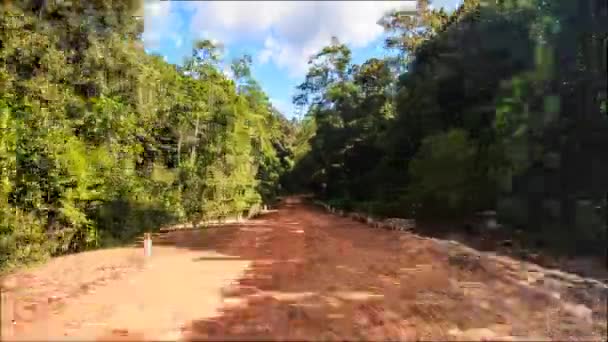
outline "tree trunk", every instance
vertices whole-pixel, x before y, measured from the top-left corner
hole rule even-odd
[[[197,112],[197,119],[195,127],[195,134],[194,132],[195,141],[196,141],[194,145],[191,150],[191,162],[192,166],[195,162],[196,158],[196,149],[198,140],[199,128],[200,120],[200,116]]]
[[[183,137],[181,130],[180,130],[179,134],[177,150],[177,166],[179,167],[181,163],[181,148]]]

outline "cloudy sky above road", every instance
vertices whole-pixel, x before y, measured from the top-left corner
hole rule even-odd
[[[192,43],[195,39],[208,38],[224,43],[224,57],[227,66],[231,59],[246,53],[253,57],[253,75],[262,85],[276,107],[289,117],[293,116],[293,107],[290,102],[295,86],[302,81],[307,69],[307,61],[310,56],[329,43],[332,36],[336,36],[353,50],[353,61],[360,63],[373,56],[383,56],[391,52],[383,50],[383,29],[375,23],[387,11],[397,8],[415,8],[415,2],[411,1],[205,1],[172,1],[146,0],[144,9],[145,25],[144,41],[147,51],[165,56],[167,62],[179,64],[191,53]],[[433,6],[454,9],[462,0],[434,0]]]

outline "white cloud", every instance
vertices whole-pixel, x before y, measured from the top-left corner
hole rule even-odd
[[[275,55],[278,49],[279,51],[279,47],[276,42],[271,35],[267,37],[264,43],[264,47],[262,51],[257,56],[260,63],[264,64],[268,62],[273,55],[274,53]]]
[[[175,26],[179,24],[179,20],[176,20],[176,15],[171,10],[171,2],[167,1],[151,0],[146,0],[144,4],[144,30],[143,37],[146,47],[151,48],[156,48],[160,42],[162,36],[167,34],[169,32],[176,32]]]
[[[264,46],[257,58],[261,63],[273,62],[280,68],[288,71],[290,76],[299,77],[306,71],[308,58],[329,42],[332,36],[336,36],[343,42],[354,48],[366,46],[382,34],[382,28],[376,23],[385,11],[400,7],[410,9],[416,6],[414,1],[359,1],[355,2],[333,1],[298,2],[292,1],[272,1],[250,2],[230,1],[200,2],[180,3],[195,11],[190,27],[193,33],[201,37],[211,37],[224,42],[228,45],[232,43],[252,40],[263,42]]]
[[[229,65],[225,65],[223,66],[222,67],[222,71],[225,76],[230,79],[234,79],[234,74],[232,70]]]
[[[146,1],[144,5],[144,11],[145,15],[149,15],[153,17],[157,17],[162,15],[166,10],[170,8],[170,3],[166,2],[154,1]]]

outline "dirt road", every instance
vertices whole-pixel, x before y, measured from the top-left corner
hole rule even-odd
[[[16,274],[5,280],[3,295],[2,336],[4,340],[287,340],[539,340],[603,340],[606,333],[606,290],[589,288],[583,284],[578,288],[550,278],[539,281],[539,274],[506,267],[483,256],[474,257],[461,253],[454,245],[404,232],[375,230],[347,218],[329,215],[296,199],[279,207],[277,211],[245,223],[203,230],[176,231],[154,236],[153,256],[144,261],[142,247],[103,250],[58,258],[41,267]]]

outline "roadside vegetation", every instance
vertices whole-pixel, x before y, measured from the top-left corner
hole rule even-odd
[[[296,166],[286,178],[291,187],[306,186],[332,206],[380,216],[413,218],[447,222],[454,227],[481,210],[494,210],[503,226],[528,233],[528,239],[566,253],[605,255],[608,178],[608,119],[606,100],[606,62],[608,6],[605,1],[585,0],[466,1],[453,13],[429,7],[429,0],[418,0],[420,16],[414,17],[398,12],[389,13],[379,20],[389,34],[386,45],[397,56],[383,59],[372,58],[359,65],[351,62],[351,50],[337,39],[311,58],[309,71],[293,102],[308,110],[298,128],[294,149]]]
[[[244,213],[272,200],[278,192],[278,177],[291,165],[288,141],[291,125],[270,103],[267,96],[250,74],[251,58],[247,56],[231,61],[233,77],[229,78],[220,69],[221,45],[210,41],[197,41],[189,58],[181,67],[166,63],[162,57],[146,54],[140,39],[144,20],[133,16],[136,1],[87,0],[66,2],[31,1],[4,2],[0,20],[0,270],[53,256],[127,241],[143,231],[154,230],[163,224],[219,218]]]
[[[608,176],[608,127],[606,65],[608,6],[603,0],[466,0],[454,13],[430,7],[429,0],[420,0],[418,17],[392,11],[378,20],[388,34],[385,47],[395,53],[385,58],[372,58],[359,65],[352,62],[350,49],[337,38],[310,59],[310,68],[293,101],[305,111],[304,117],[289,121],[273,105],[249,71],[253,59],[246,55],[229,62],[222,60],[220,43],[207,40],[195,42],[190,58],[177,67],[143,51],[143,20],[134,16],[137,1],[79,0],[69,1],[4,1],[0,16],[0,271],[57,255],[121,243],[166,224],[239,216],[273,202],[279,194],[308,192],[338,208],[387,217],[448,222],[454,227],[481,210],[494,210],[505,227],[526,232],[529,238],[567,253],[604,255],[606,237]],[[221,65],[230,63],[232,76],[224,75]]]

